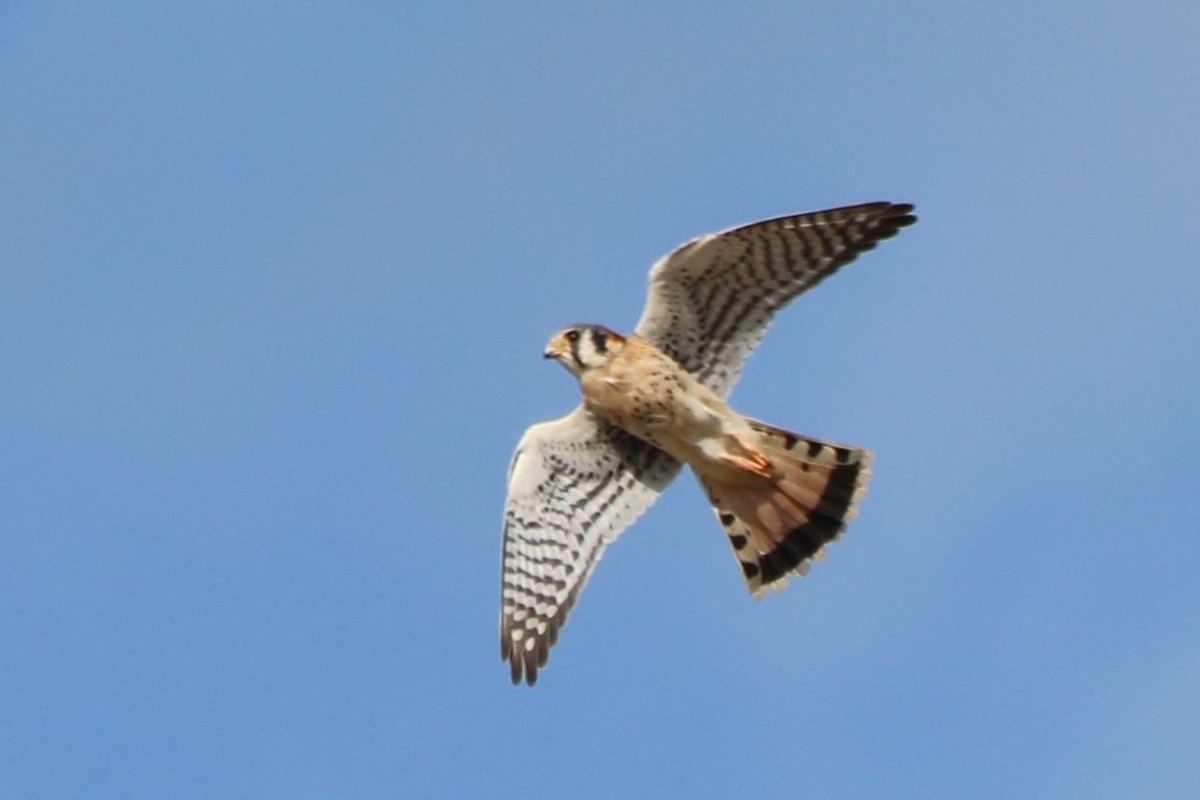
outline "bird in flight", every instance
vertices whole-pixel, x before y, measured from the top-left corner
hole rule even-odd
[[[862,449],[810,438],[739,415],[726,402],[745,361],[765,333],[776,312],[836,270],[917,220],[912,205],[876,202],[765,220],[694,239],[660,259],[650,271],[647,304],[632,334],[622,335],[596,324],[572,325],[552,337],[543,353],[578,378],[583,403],[562,419],[532,425],[520,440],[509,469],[502,546],[501,656],[510,663],[512,683],[534,685],[569,613],[606,546],[648,509],[686,463],[692,468],[728,538],[749,591],[756,597],[784,586],[790,573],[803,575],[853,516],[869,477],[871,454]]]

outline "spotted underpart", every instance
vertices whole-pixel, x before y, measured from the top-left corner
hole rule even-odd
[[[867,452],[814,440],[745,420],[724,403],[747,361],[776,315],[797,297],[917,219],[910,204],[876,202],[768,219],[693,239],[660,259],[651,270],[645,309],[631,337],[597,325],[574,325],[555,335],[543,351],[579,379],[585,403],[563,418],[530,426],[519,443],[510,468],[503,531],[500,627],[500,656],[510,664],[512,682],[535,683],[573,606],[606,548],[648,508],[687,462],[705,487],[754,595],[782,586],[789,574],[803,573],[851,518],[869,475]],[[617,358],[640,351],[645,360],[617,374],[603,370]],[[707,415],[694,413],[697,399],[733,439],[708,436]],[[647,622],[633,627],[630,637],[653,635]],[[636,645],[621,654],[625,666],[636,659]],[[655,353],[677,368],[661,370]],[[756,467],[745,475],[734,471],[746,464]]]

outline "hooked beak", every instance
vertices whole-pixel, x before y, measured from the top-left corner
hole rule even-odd
[[[557,360],[562,358],[565,352],[558,337],[556,337],[547,344],[543,354],[543,358]]]

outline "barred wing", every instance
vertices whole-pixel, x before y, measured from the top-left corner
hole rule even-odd
[[[915,222],[912,205],[877,202],[766,220],[698,238],[665,255],[650,271],[648,302],[635,332],[669,354],[720,395],[727,396],[739,377],[745,360],[764,335],[775,313],[799,295],[902,228]]]
[[[667,454],[605,422],[580,407],[564,418],[532,426],[522,437],[510,466],[504,526],[500,633],[502,659],[510,662],[514,685],[524,679],[532,686],[571,609],[606,546],[648,509],[680,470],[681,464]]]

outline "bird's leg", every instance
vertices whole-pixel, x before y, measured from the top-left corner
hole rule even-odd
[[[773,464],[763,453],[740,437],[735,434],[729,434],[728,439],[734,452],[728,452],[720,456],[721,460],[739,469],[764,478],[770,479],[774,477],[771,471]]]

